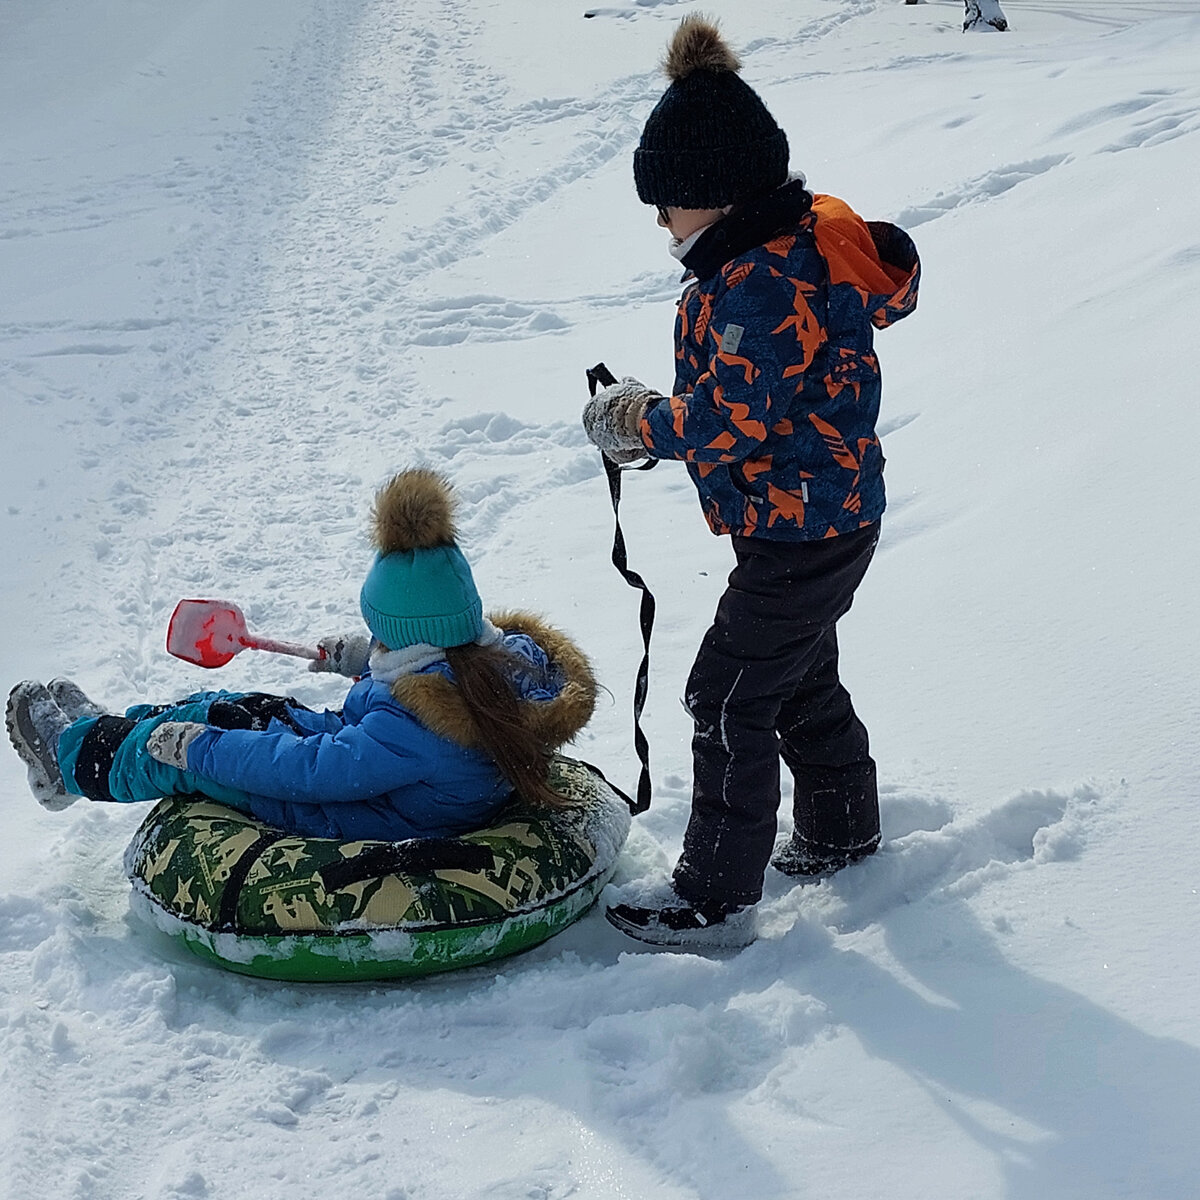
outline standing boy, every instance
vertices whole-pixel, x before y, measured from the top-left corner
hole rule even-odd
[[[731,535],[737,562],[687,682],[685,700],[695,723],[692,811],[672,883],[609,908],[608,920],[637,939],[662,944],[737,944],[753,939],[753,914],[768,862],[791,876],[826,875],[875,852],[880,838],[876,776],[866,733],[839,678],[836,624],[849,608],[876,546],[884,507],[883,457],[876,429],[882,387],[872,334],[915,309],[920,265],[912,240],[893,224],[864,222],[841,200],[808,192],[803,177],[788,178],[788,141],[756,93],[739,78],[740,63],[713,25],[700,16],[682,20],[664,62],[671,84],[647,121],[633,164],[638,194],[673,236],[671,250],[688,271],[675,330],[676,375],[672,394],[664,397],[629,378],[602,391],[585,408],[584,423],[592,442],[619,462],[646,455],[685,461],[712,532]],[[795,778],[795,834],[773,859],[781,756]]]

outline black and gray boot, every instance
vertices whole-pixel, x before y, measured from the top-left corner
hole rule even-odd
[[[66,808],[80,797],[66,790],[57,757],[58,740],[73,720],[60,708],[46,686],[36,681],[25,681],[15,686],[9,696],[6,711],[6,725],[11,743],[26,766],[29,785],[34,795],[45,808],[56,811]]]
[[[87,696],[80,686],[68,678],[58,677],[47,683],[47,689],[57,705],[72,721],[87,718],[95,718],[106,714],[106,710]]]

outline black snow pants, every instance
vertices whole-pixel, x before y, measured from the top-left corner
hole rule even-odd
[[[878,796],[867,733],[839,679],[836,623],[849,609],[879,540],[879,522],[852,533],[812,542],[788,542],[734,536],[736,563],[688,679],[685,701],[694,721],[692,810],[674,880],[676,891],[689,902],[756,903],[776,837],[781,756],[795,779],[795,839],[818,853],[850,851],[873,844],[879,834]]]

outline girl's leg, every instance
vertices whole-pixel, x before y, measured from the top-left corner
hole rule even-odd
[[[235,702],[236,693],[199,693],[188,700],[169,706],[136,706],[125,717],[107,716],[74,722],[59,739],[58,756],[66,787],[94,800],[127,803],[155,800],[171,795],[201,794],[237,808],[245,804],[244,793],[156,761],[145,746],[152,729],[164,721],[194,721],[206,723],[213,704]]]
[[[97,800],[133,802],[201,790],[217,799],[226,799],[228,790],[201,784],[199,778],[159,764],[145,751],[145,739],[156,724],[167,719],[205,721],[214,703],[237,701],[237,693],[198,693],[182,704],[169,706],[136,706],[124,718],[102,712],[71,680],[57,679],[48,687],[36,681],[23,681],[11,691],[5,712],[10,739],[29,770],[30,786],[39,802],[51,810],[62,810],[81,796]],[[252,719],[246,714],[243,726]]]
[[[123,803],[134,803],[158,799],[168,795],[196,792],[195,779],[190,774],[158,762],[149,754],[145,744],[150,732],[164,720],[204,720],[207,704],[200,702],[166,708],[141,720],[109,715],[76,721],[61,736],[58,747],[59,763],[67,787],[93,800]]]
[[[310,711],[298,701],[291,697],[284,697],[264,693],[224,694],[209,705],[207,723],[225,729],[267,730],[272,721],[278,721],[294,731],[303,734],[307,731],[295,722],[293,715],[297,710]]]

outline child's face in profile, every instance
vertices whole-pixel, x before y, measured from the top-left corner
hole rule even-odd
[[[673,237],[680,241],[684,241],[695,232],[715,222],[728,212],[728,208],[708,209],[691,209],[669,206],[658,206],[657,211],[657,223],[661,227],[669,230]]]

